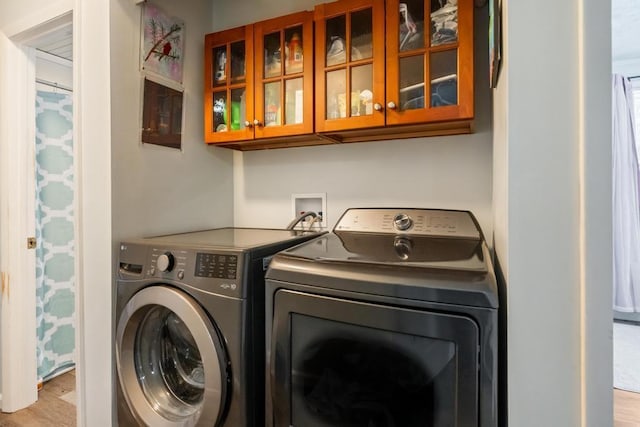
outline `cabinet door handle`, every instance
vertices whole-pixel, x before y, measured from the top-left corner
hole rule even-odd
[[[379,112],[383,110],[383,106],[379,103],[375,103],[373,107],[375,111],[379,111]]]
[[[247,119],[244,123],[245,127],[247,128],[251,128],[253,125],[254,124],[249,121]]]
[[[390,101],[387,105],[388,109],[393,110],[395,110],[397,106],[396,105],[393,101]]]
[[[258,127],[262,126],[261,122],[257,119],[254,119],[253,124]]]

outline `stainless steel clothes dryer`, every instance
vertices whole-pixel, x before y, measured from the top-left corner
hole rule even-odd
[[[498,422],[498,290],[489,251],[478,225],[470,212],[415,209],[351,209],[344,213],[331,233],[279,253],[273,259],[266,274],[267,396],[267,426],[282,427],[495,427]]]
[[[120,245],[116,301],[116,348],[118,421],[121,426],[223,426],[227,427],[264,426],[264,272],[272,254],[319,235],[285,230],[238,228],[223,228],[196,232],[124,241]]]

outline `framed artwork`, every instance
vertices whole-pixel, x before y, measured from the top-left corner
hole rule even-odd
[[[497,84],[500,67],[501,59],[501,0],[489,0],[489,50],[490,88],[496,88]]]
[[[169,16],[154,4],[145,2],[142,8],[142,29],[141,66],[142,70],[156,74],[166,79],[181,83],[183,78],[183,65],[185,24],[182,20]]]
[[[172,148],[181,149],[181,144],[183,113],[183,92],[172,88],[145,77],[143,88],[142,129],[142,134],[141,139],[143,143],[153,144]]]

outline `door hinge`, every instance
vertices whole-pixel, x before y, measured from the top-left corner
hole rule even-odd
[[[28,238],[27,239],[27,249],[35,249],[37,244],[37,239],[34,237],[30,237]]]

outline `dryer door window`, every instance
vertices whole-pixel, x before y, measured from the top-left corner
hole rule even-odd
[[[216,425],[222,419],[227,398],[227,359],[217,330],[197,302],[182,292],[165,286],[151,286],[137,293],[129,300],[118,322],[117,335],[117,368],[121,386],[129,408],[141,424],[170,426],[199,424]]]
[[[443,427],[456,425],[469,426],[478,424],[478,327],[474,321],[466,317],[338,299],[283,290],[276,292],[274,311],[274,325],[271,348],[271,387],[275,426],[291,426],[340,427],[362,426]]]

